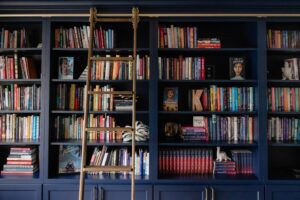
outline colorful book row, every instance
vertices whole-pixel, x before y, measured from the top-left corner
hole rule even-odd
[[[18,116],[15,114],[9,114],[5,115],[0,115],[0,130],[1,140],[35,140],[39,139],[40,135],[39,126],[40,128],[40,117],[35,115],[23,116]]]
[[[300,109],[300,105],[299,101],[300,97],[300,88],[292,87],[270,87],[272,88],[268,88],[268,107],[269,111],[276,112],[274,111],[294,112],[298,112]]]
[[[70,116],[56,116],[55,119],[54,124],[55,132],[54,130],[55,137],[57,140],[62,139],[73,139],[80,140],[82,137],[83,132],[84,134],[83,127],[83,116],[72,115]],[[93,141],[91,140],[98,141],[105,141],[122,140],[122,133],[118,131],[90,131],[87,135],[87,139]],[[95,116],[91,113],[89,116],[88,126],[91,127],[102,127],[111,128],[116,127],[116,122],[114,117],[107,115],[99,115]]]
[[[180,56],[177,58],[173,58],[175,57],[170,58],[160,57],[158,58],[159,74],[159,79],[162,80],[205,80],[205,58],[203,57],[186,57]]]
[[[103,146],[101,150],[98,146],[95,148],[90,160],[90,165],[93,166],[130,166],[132,162],[131,150],[126,148],[122,148],[118,149],[108,150],[106,146]],[[143,149],[139,149],[135,154],[135,175],[145,176],[149,175],[149,153],[148,151]],[[93,174],[102,174],[102,172],[95,173],[90,173]]]
[[[277,30],[269,29],[267,35],[267,42],[268,48],[300,48],[300,31],[298,30]]]
[[[0,32],[0,48],[26,48],[30,47],[30,44],[28,39],[28,37],[29,39],[27,30],[24,29],[26,28],[23,28],[19,30],[13,30],[13,31],[3,28],[2,28]]]
[[[275,142],[284,141],[299,141],[300,139],[300,119],[298,118],[278,117],[270,117],[268,120],[268,140],[271,141],[277,141]]]
[[[159,46],[161,48],[197,48],[197,27],[177,27],[173,25],[169,25],[171,26],[159,26],[158,34]]]
[[[88,48],[89,46],[90,27],[85,25],[84,25],[80,27],[75,26],[72,28],[66,28],[62,27],[58,28],[55,29],[55,48]],[[115,48],[115,31],[112,29],[103,29],[100,25],[100,27],[95,29],[94,32],[94,47],[97,48]]]
[[[9,85],[0,85],[0,110],[39,110],[41,106],[41,100],[40,102],[41,94],[41,87],[37,85],[27,86],[22,86],[15,84],[11,84]]]

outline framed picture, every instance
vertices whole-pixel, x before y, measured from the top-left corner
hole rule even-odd
[[[57,78],[62,79],[73,79],[73,75],[74,61],[74,57],[59,57],[59,77]]]
[[[163,103],[163,110],[166,111],[178,111],[178,88],[176,87],[167,87],[169,88],[164,88]]]
[[[81,150],[79,146],[65,146],[61,145],[59,149],[59,171],[57,171],[61,174],[69,173],[73,173],[80,172],[81,158]]]
[[[230,69],[230,80],[244,80],[245,78],[245,58],[243,57],[230,57],[229,61]]]

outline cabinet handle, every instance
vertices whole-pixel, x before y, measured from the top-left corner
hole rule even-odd
[[[103,191],[102,187],[99,187],[98,198],[99,200],[103,200]]]
[[[206,186],[204,189],[205,196],[204,200],[208,200],[208,190]]]
[[[257,192],[257,200],[261,199],[260,198],[260,194],[258,190]]]
[[[214,195],[214,191],[213,187],[210,187],[211,191],[211,200],[215,200]]]
[[[92,198],[93,200],[97,200],[97,187],[94,187],[93,190],[93,194]]]

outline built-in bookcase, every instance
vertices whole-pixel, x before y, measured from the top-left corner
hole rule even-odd
[[[159,20],[158,27],[158,47],[157,52],[158,56],[159,74],[163,74],[158,79],[158,89],[157,93],[158,109],[157,125],[158,139],[157,145],[158,153],[158,167],[167,168],[165,173],[158,172],[158,180],[194,180],[196,176],[198,181],[217,180],[260,180],[260,174],[259,146],[260,136],[258,112],[259,107],[258,76],[257,48],[258,44],[257,35],[257,23],[253,21],[235,21],[227,20],[225,21],[211,20],[178,19],[174,20],[171,19],[167,20]],[[253,173],[249,174],[223,175],[213,175],[209,172],[203,174],[199,173],[185,172],[185,165],[179,171],[176,169],[180,162],[181,157],[191,159],[194,163],[193,156],[200,157],[202,159],[208,155],[204,151],[211,151],[212,160],[216,160],[216,147],[220,147],[231,158],[231,150],[248,150],[252,152],[252,165]],[[213,138],[213,131],[209,124],[212,119],[220,119],[216,124],[221,124],[221,118],[230,118],[237,118],[238,124],[242,121],[241,117],[252,118],[252,131],[253,137],[250,141],[249,139],[235,141],[232,139]],[[250,110],[234,109],[229,108],[223,109],[212,108],[209,102],[222,97],[216,94],[212,96],[214,92],[209,92],[211,88],[229,90],[233,88],[253,88],[253,109]],[[179,124],[182,126],[193,126],[193,117],[202,116],[208,119],[206,126],[209,139],[204,141],[185,141],[177,135],[173,136],[166,136],[166,124],[171,123]],[[246,60],[245,69],[245,80],[230,80],[230,57],[242,57]],[[196,111],[192,109],[192,90],[202,89],[210,99],[207,107]],[[167,110],[163,108],[164,100],[166,96],[166,88],[175,89],[178,96],[178,111]],[[217,38],[221,43],[220,47],[198,48],[197,41],[201,39],[207,39],[209,38]],[[202,76],[198,77],[201,72],[195,76],[197,70],[201,70],[204,65],[204,73],[212,73],[210,77]],[[193,44],[188,48],[182,48],[181,42],[188,43],[191,39]],[[186,67],[193,71],[184,78],[180,78],[185,72]],[[207,66],[212,66],[212,71],[208,72]],[[196,62],[205,62],[198,67]],[[170,45],[162,44],[162,42],[173,43]],[[203,57],[201,61],[192,59]],[[203,161],[205,166],[209,161]],[[192,61],[186,58],[191,57]],[[191,64],[184,64],[189,61]],[[235,98],[235,95],[228,97]],[[221,135],[221,128],[218,133]],[[167,78],[166,73],[170,73]],[[176,39],[172,38],[175,34]]]
[[[44,106],[42,95],[43,95],[41,78],[43,57],[43,24],[41,20],[33,19],[22,20],[18,19],[1,19],[0,23],[1,39],[0,53],[1,61],[1,76],[0,80],[1,94],[1,107],[0,111],[1,125],[1,137],[0,146],[1,156],[0,167],[3,171],[3,165],[7,163],[7,158],[9,155],[12,147],[31,147],[37,149],[37,161],[39,170],[32,174],[26,175],[22,174],[10,175],[1,175],[0,181],[5,183],[17,181],[21,183],[29,181],[33,183],[40,182],[43,171],[43,141],[44,137],[42,132],[43,128],[43,111],[42,106]]]
[[[299,127],[298,123],[299,115],[299,110],[298,106],[299,100],[298,91],[299,87],[298,70],[299,64],[296,59],[299,58],[298,34],[299,36],[299,23],[293,20],[283,21],[267,21],[266,28],[266,35],[268,43],[267,54],[267,62],[268,94],[269,98],[268,99],[269,106],[268,113],[268,179],[272,181],[291,181],[297,179],[299,166],[299,158],[297,155],[299,152]],[[293,75],[285,80],[282,79],[289,74],[285,69],[290,69]]]
[[[81,146],[80,134],[84,134],[77,129],[76,133],[77,139],[61,132],[69,129],[62,126],[63,119],[70,119],[70,124],[74,118],[82,122],[83,118],[83,92],[86,79],[80,77],[87,65],[87,59],[88,49],[84,46],[71,46],[78,43],[75,39],[64,46],[65,40],[57,41],[58,34],[60,39],[66,34],[75,33],[79,34],[86,33],[89,28],[86,19],[75,22],[60,20],[51,23],[51,57],[50,82],[49,89],[50,103],[48,128],[50,131],[48,137],[49,143],[47,147],[49,151],[48,166],[48,179],[53,180],[59,179],[63,181],[69,181],[74,182],[78,181],[79,174],[58,174],[58,159],[60,145],[76,145]],[[132,55],[133,35],[131,24],[122,23],[104,24],[97,24],[96,28],[98,35],[98,43],[94,49],[94,55],[103,56],[127,56]],[[150,107],[149,96],[150,59],[149,58],[149,22],[144,21],[139,24],[137,45],[140,65],[144,66],[137,81],[137,94],[136,111],[137,120],[149,126],[149,111]],[[95,79],[92,79],[91,84],[92,88],[112,88],[117,91],[127,90],[131,90],[132,82],[129,76],[129,66],[121,65],[124,75],[113,79],[112,77],[114,72],[110,71],[110,75],[99,75],[107,72],[106,70],[113,70],[113,64],[110,66],[105,63],[102,66],[93,66]],[[113,118],[115,122],[115,126],[122,126],[131,125],[131,111],[127,110],[116,110],[115,105],[110,99],[106,108],[103,103],[107,98],[98,96],[97,98],[102,99],[102,104],[99,99],[96,109],[94,100],[90,100],[91,112],[94,118]],[[101,148],[105,145],[110,150],[126,148],[131,150],[131,142],[123,142],[120,136],[112,138],[112,135],[99,133],[88,139],[88,145],[87,164],[89,164],[95,147]],[[59,61],[61,57],[67,57],[73,59],[74,62],[73,79],[65,79],[59,75]],[[111,181],[116,179],[121,181],[130,182],[130,176],[121,174],[104,174],[100,175],[87,175],[89,181]],[[149,152],[149,141],[136,143],[137,149],[142,149]],[[137,180],[144,181],[149,179],[149,175],[137,176]],[[65,105],[61,106],[62,102],[58,103],[58,101],[65,101]],[[71,106],[70,100],[76,105]],[[102,42],[106,43],[104,47]],[[72,89],[74,95],[72,98]],[[81,38],[83,42],[85,38]],[[100,40],[100,33],[102,38]]]

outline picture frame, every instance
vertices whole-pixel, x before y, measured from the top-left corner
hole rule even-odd
[[[246,68],[245,63],[245,58],[243,57],[230,57],[229,60],[229,70],[230,80],[245,80],[245,72]]]
[[[61,79],[73,79],[74,65],[74,57],[59,57],[58,60],[59,65],[59,69],[58,78]]]
[[[166,111],[178,111],[178,88],[176,87],[167,87],[169,88],[164,88],[163,103],[163,110]]]

